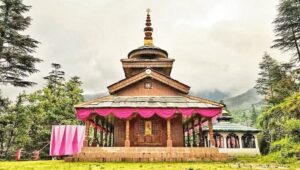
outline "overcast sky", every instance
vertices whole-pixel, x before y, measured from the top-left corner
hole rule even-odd
[[[154,45],[164,49],[169,52],[169,57],[175,59],[171,76],[176,79],[190,86],[193,92],[218,89],[225,92],[229,92],[233,95],[240,93],[254,86],[259,71],[258,65],[265,50],[277,59],[282,60],[284,55],[274,49],[270,49],[274,36],[272,22],[276,15],[277,0],[190,0],[186,1],[178,0],[90,0],[24,0],[24,4],[33,6],[28,14],[33,20],[31,25],[26,32],[41,43],[34,55],[45,61],[37,66],[40,71],[29,78],[39,84],[25,90],[31,92],[42,87],[46,83],[43,79],[51,70],[51,63],[55,62],[61,64],[67,78],[77,75],[82,79],[84,92],[88,94],[108,91],[105,87],[125,77],[124,76],[120,59],[126,58],[129,51],[143,45],[143,31],[146,15],[146,9],[150,7],[153,29]],[[17,95],[24,88],[19,88],[8,86],[0,86],[5,96],[12,97]]]

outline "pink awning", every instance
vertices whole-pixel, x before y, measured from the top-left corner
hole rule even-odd
[[[50,145],[50,156],[55,156],[72,155],[76,153],[80,152],[81,148],[82,148],[85,134],[85,126],[69,125],[53,125],[52,128],[51,138]]]
[[[176,113],[181,113],[184,117],[190,116],[193,114],[198,114],[202,116],[203,117],[213,118],[217,116],[221,113],[222,109],[223,108],[76,108],[76,110],[77,118],[81,120],[85,120],[91,115],[89,114],[95,113],[101,116],[105,117],[111,114],[118,118],[123,119],[124,119],[128,118],[134,114],[137,114],[144,118],[149,118],[156,114],[158,116],[166,119],[171,117]]]

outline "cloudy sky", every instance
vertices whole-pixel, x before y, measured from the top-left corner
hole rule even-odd
[[[274,49],[270,49],[274,36],[272,22],[276,15],[277,0],[191,0],[187,1],[177,0],[168,1],[164,0],[24,0],[24,4],[33,6],[28,14],[33,18],[32,24],[26,32],[41,43],[34,55],[45,61],[37,66],[40,71],[29,78],[39,84],[25,90],[31,92],[42,87],[46,83],[42,77],[47,75],[51,70],[51,63],[55,62],[61,64],[67,78],[78,74],[83,82],[83,88],[85,93],[89,94],[106,91],[106,87],[124,77],[120,59],[126,57],[129,51],[143,45],[143,30],[145,22],[146,9],[150,7],[154,31],[153,36],[155,45],[168,51],[169,57],[176,59],[171,76],[176,79],[191,86],[191,91],[195,92],[218,89],[225,92],[229,92],[233,95],[240,93],[254,86],[259,69],[258,65],[264,52],[267,51],[274,57],[282,61],[284,55]],[[8,86],[0,86],[5,96],[12,97],[25,89]]]

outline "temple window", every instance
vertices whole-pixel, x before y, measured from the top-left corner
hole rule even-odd
[[[237,148],[241,147],[239,145],[239,138],[236,134],[232,133],[231,133],[226,137],[227,147],[228,148]]]
[[[242,138],[242,147],[245,148],[255,148],[255,138],[252,134],[248,133],[247,133],[243,135]]]
[[[218,133],[215,133],[214,136],[215,143],[215,147],[222,148],[224,148],[224,140],[223,136]]]

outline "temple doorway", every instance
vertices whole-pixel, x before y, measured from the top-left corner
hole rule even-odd
[[[137,117],[132,120],[131,132],[134,132],[130,134],[132,136],[130,136],[132,143],[133,146],[138,146],[142,147],[147,146],[147,147],[156,146],[166,146],[167,135],[166,134],[166,120],[163,119],[157,116],[154,116],[153,118],[147,119],[141,117]]]

